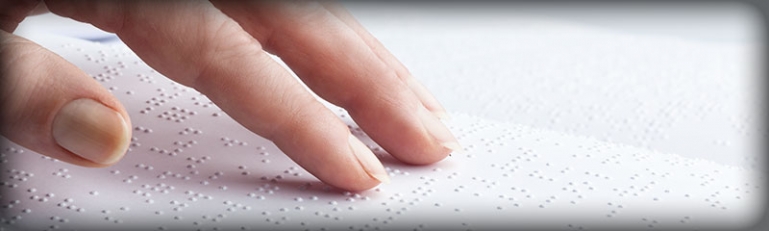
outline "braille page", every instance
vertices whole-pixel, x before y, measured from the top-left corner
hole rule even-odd
[[[49,35],[31,37],[79,66],[113,93],[127,108],[134,127],[130,147],[124,159],[109,168],[82,168],[40,155],[8,142],[0,150],[3,173],[0,223],[4,229],[43,230],[254,230],[258,229],[325,230],[472,230],[509,227],[513,228],[592,229],[603,228],[676,229],[737,228],[755,221],[761,211],[763,188],[754,169],[665,153],[507,122],[496,121],[464,113],[453,113],[447,124],[465,148],[438,163],[427,166],[410,166],[397,162],[367,137],[342,109],[329,105],[376,154],[384,164],[393,182],[362,192],[345,192],[327,186],[299,167],[268,141],[241,127],[204,96],[192,89],[172,82],[143,63],[123,44],[105,45]]]
[[[594,137],[612,143],[620,143],[733,165],[747,166],[763,164],[757,148],[766,139],[761,122],[765,116],[759,110],[767,104],[761,93],[765,88],[761,54],[765,48],[759,43],[720,43],[666,36],[638,35],[567,23],[533,19],[529,17],[500,16],[489,19],[459,14],[456,18],[432,15],[437,22],[430,21],[416,13],[387,21],[367,14],[377,12],[369,10],[360,15],[378,19],[367,21],[370,29],[448,109],[499,121],[506,121],[569,134]],[[398,8],[393,12],[409,11]]]

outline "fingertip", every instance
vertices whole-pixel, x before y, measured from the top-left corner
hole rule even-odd
[[[8,140],[37,153],[68,163],[85,167],[105,167],[114,164],[123,157],[130,143],[131,131],[128,115],[117,99],[87,74],[61,57],[26,39],[0,31],[0,44],[3,48],[3,61],[0,65],[3,69],[3,94],[0,94],[0,117],[1,131]]]
[[[431,164],[439,161],[448,156],[451,152],[463,149],[453,134],[443,122],[440,115],[436,115],[436,112],[428,112],[426,108],[421,107],[417,114],[424,129],[427,134],[426,138],[428,146],[425,154],[419,155],[420,158],[412,162],[414,164]]]
[[[307,105],[302,105],[300,110],[294,113],[301,118],[312,118],[305,120],[292,120],[288,122],[274,122],[281,125],[281,129],[275,130],[277,132],[265,135],[282,151],[295,162],[325,184],[340,189],[350,191],[364,191],[375,187],[381,183],[389,181],[387,173],[377,156],[362,142],[351,133],[348,127],[323,105],[316,101],[309,101]]]
[[[378,180],[372,179],[370,176],[366,175],[362,177],[366,179],[359,178],[356,180],[347,181],[343,183],[331,184],[330,185],[343,190],[354,192],[361,192],[369,190],[383,183]]]
[[[420,153],[416,153],[411,155],[394,155],[396,159],[405,163],[413,165],[428,165],[436,163],[441,161],[445,159],[448,155],[452,153],[451,149],[444,146],[440,146],[432,151]]]
[[[113,164],[120,160],[124,155],[130,142],[131,130],[126,119],[118,112],[98,102],[91,99],[78,99],[70,102],[63,106],[56,115],[52,124],[52,136],[58,145],[76,155],[99,165],[108,166]]]
[[[390,179],[384,167],[375,154],[358,139],[350,133],[348,141],[351,151],[358,161],[367,175],[376,180],[383,183],[390,183]]]
[[[116,118],[119,118],[120,125],[117,127],[121,127],[120,131],[113,131],[115,136],[114,139],[115,145],[111,152],[108,152],[104,157],[99,163],[105,166],[105,167],[113,165],[119,161],[124,157],[128,150],[130,143],[131,143],[132,131],[130,124],[130,119],[122,113],[116,112]]]

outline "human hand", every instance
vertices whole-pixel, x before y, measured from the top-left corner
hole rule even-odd
[[[317,94],[332,103],[345,108],[360,127],[376,142],[400,161],[412,164],[430,164],[445,158],[451,151],[459,148],[458,142],[438,118],[446,116],[446,112],[430,93],[412,77],[405,67],[372,36],[345,9],[330,3],[267,1],[240,2],[236,1],[45,1],[51,12],[95,25],[101,29],[115,33],[146,63],[172,80],[200,91],[247,129],[272,141],[295,162],[325,183],[347,190],[365,190],[389,179],[381,163],[365,145],[352,135],[346,125],[320,103],[282,67],[269,57],[267,52],[277,55]],[[39,1],[3,1],[0,13],[0,51],[1,63],[0,122],[2,134],[10,140],[39,153],[76,165],[96,167],[110,166],[122,158],[130,141],[132,127],[127,113],[119,101],[97,82],[63,58],[29,41],[9,33],[38,5]]]

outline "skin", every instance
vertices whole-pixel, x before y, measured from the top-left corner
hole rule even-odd
[[[145,62],[168,78],[202,92],[239,123],[253,132],[272,141],[293,160],[325,183],[347,190],[365,190],[378,185],[379,181],[368,175],[349,151],[349,128],[313,97],[290,73],[269,57],[268,53],[277,55],[317,94],[332,103],[345,108],[366,133],[397,159],[410,164],[430,164],[443,159],[453,150],[445,142],[457,142],[450,133],[437,136],[431,130],[446,113],[437,101],[382,44],[373,37],[344,9],[337,4],[325,2],[155,1],[2,1],[0,9],[0,44],[2,83],[3,90],[0,96],[2,134],[9,139],[36,152],[80,166],[101,167],[109,165],[95,163],[74,154],[58,145],[51,134],[52,121],[58,111],[72,100],[85,98],[97,101],[128,119],[128,114],[118,100],[98,83],[66,60],[32,42],[11,34],[21,20],[33,13],[49,10],[53,13],[87,23],[116,34]]]

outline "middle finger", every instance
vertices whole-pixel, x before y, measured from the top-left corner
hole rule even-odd
[[[425,108],[415,93],[397,76],[396,71],[380,59],[362,39],[353,30],[318,3],[314,2],[295,2],[261,1],[247,2],[213,1],[214,5],[240,23],[249,33],[262,42],[266,50],[276,54],[316,93],[330,102],[348,110],[351,116],[369,136],[395,157],[404,162],[415,164],[427,164],[436,162],[446,157],[451,151],[459,148],[459,144],[450,132],[435,115]]]

